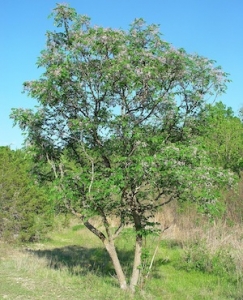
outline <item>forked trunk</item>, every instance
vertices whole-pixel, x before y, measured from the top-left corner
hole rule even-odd
[[[112,261],[121,289],[125,290],[127,289],[127,285],[125,276],[120,263],[117,253],[114,243],[113,239],[107,239],[104,234],[87,221],[83,223],[85,224],[84,225],[94,234],[102,241]]]
[[[130,288],[133,293],[135,291],[135,287],[137,286],[140,274],[141,259],[142,251],[142,235],[138,234],[137,233],[136,240],[135,250],[134,257],[133,270],[130,283]]]
[[[128,289],[126,278],[119,260],[115,246],[112,238],[106,238],[104,234],[93,226],[93,225],[88,222],[84,222],[84,225],[102,241],[112,261],[117,277],[119,284],[121,289],[126,290]],[[136,241],[134,257],[133,270],[130,282],[130,287],[129,287],[132,292],[135,292],[135,287],[137,286],[139,278],[140,272],[141,261],[142,247],[142,235],[137,233],[136,237]],[[139,222],[137,227],[137,228],[141,228],[140,222]]]
[[[107,251],[108,252],[113,263],[120,286],[121,289],[125,290],[127,289],[127,285],[125,276],[120,263],[115,246],[113,241],[108,241],[107,239],[103,241],[103,242]]]

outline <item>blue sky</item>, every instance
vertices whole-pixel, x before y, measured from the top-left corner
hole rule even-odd
[[[208,58],[216,60],[218,65],[221,65],[224,71],[230,73],[231,82],[228,86],[227,94],[219,97],[227,106],[231,106],[236,113],[243,104],[243,98],[241,90],[243,86],[243,0],[237,0],[78,0],[62,1],[54,0],[1,0],[0,35],[1,39],[0,58],[1,73],[0,78],[0,146],[9,145],[13,148],[19,148],[23,142],[23,138],[19,129],[12,126],[13,122],[8,118],[12,107],[31,108],[36,104],[35,100],[28,98],[22,91],[22,82],[39,78],[40,72],[35,65],[41,50],[45,48],[45,31],[54,29],[53,20],[46,18],[58,2],[66,2],[76,9],[78,13],[90,16],[93,24],[109,27],[126,29],[133,20],[140,17],[144,18],[148,24],[154,23],[159,24],[164,39],[177,47],[182,47],[189,53],[197,53]]]

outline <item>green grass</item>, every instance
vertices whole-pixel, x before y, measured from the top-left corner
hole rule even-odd
[[[71,228],[62,231],[51,233],[45,242],[16,247],[0,244],[0,299],[59,299],[106,300],[113,299],[120,300],[139,299],[154,300],[158,299],[175,300],[199,300],[203,299],[238,300],[243,299],[243,290],[240,283],[232,282],[226,277],[193,270],[189,271],[180,268],[183,250],[176,241],[167,241],[159,242],[160,247],[150,276],[143,286],[143,290],[139,289],[134,297],[127,293],[120,290],[117,284],[114,271],[107,254],[100,241],[83,227],[75,225]],[[133,257],[133,234],[128,229],[117,242],[121,259],[127,273],[131,273],[131,264]],[[147,249],[151,256],[158,242],[156,237],[152,237],[147,240]]]

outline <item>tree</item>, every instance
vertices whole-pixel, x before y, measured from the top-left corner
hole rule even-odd
[[[29,174],[29,170],[31,167],[31,162],[27,154],[20,150],[13,151],[8,147],[0,147],[0,228],[0,237],[9,241],[31,241],[36,240],[43,236],[43,235],[52,224],[52,203],[47,199],[48,195],[46,190],[35,183],[33,177]]]
[[[213,168],[209,159],[194,141],[194,128],[198,114],[205,105],[204,97],[226,91],[227,75],[218,67],[214,67],[213,62],[201,56],[188,54],[182,49],[176,49],[163,40],[156,25],[146,25],[142,19],[136,19],[127,31],[91,26],[89,17],[78,15],[74,9],[66,5],[59,5],[54,10],[53,17],[60,32],[47,32],[47,44],[38,61],[38,66],[46,69],[39,80],[25,82],[24,87],[30,96],[38,100],[39,106],[34,110],[14,109],[12,115],[15,121],[27,135],[28,149],[32,151],[37,163],[49,164],[49,170],[39,169],[40,177],[47,178],[52,170],[52,179],[57,192],[67,208],[80,218],[86,227],[90,230],[102,241],[112,260],[121,289],[134,290],[139,281],[143,236],[156,229],[153,217],[157,210],[174,199],[188,199],[195,201],[206,207],[216,202],[215,190],[232,181],[232,176],[226,172]],[[133,224],[136,234],[133,269],[129,286],[118,257],[114,241],[126,224]],[[105,231],[100,230],[93,225],[90,218],[95,215],[101,216]],[[115,233],[111,228],[108,218],[116,216],[121,221]]]
[[[213,105],[209,104],[206,108],[202,115],[200,127],[200,142],[208,153],[215,165],[220,166],[226,169],[230,169],[239,174],[242,169],[243,145],[243,125],[240,119],[234,115],[234,113],[231,108],[227,108],[222,102],[218,102]]]

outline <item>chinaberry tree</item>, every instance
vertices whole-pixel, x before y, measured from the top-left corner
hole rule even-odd
[[[52,14],[59,31],[47,32],[47,43],[38,60],[38,66],[45,70],[39,80],[24,82],[24,88],[32,98],[36,98],[39,104],[34,110],[14,109],[12,115],[15,121],[27,135],[28,149],[33,152],[37,166],[39,165],[39,177],[53,180],[57,192],[67,208],[84,222],[85,226],[95,234],[103,243],[111,258],[121,288],[134,290],[138,282],[140,274],[141,256],[144,235],[156,228],[153,219],[154,213],[161,207],[174,199],[197,201],[203,206],[211,205],[216,202],[215,190],[231,181],[231,176],[226,172],[214,168],[210,160],[194,141],[194,126],[198,115],[205,105],[205,98],[225,91],[226,87],[227,77],[220,67],[215,67],[214,62],[196,54],[191,55],[182,49],[176,49],[168,43],[163,41],[157,25],[146,25],[142,19],[137,19],[132,23],[127,31],[93,26],[87,16],[78,15],[75,10],[67,5],[58,4]],[[118,257],[114,241],[126,224],[132,224],[136,233],[133,269],[129,285]],[[105,227],[103,231],[95,227],[91,217],[99,215]],[[120,223],[115,232],[111,228],[110,217],[117,217]]]

